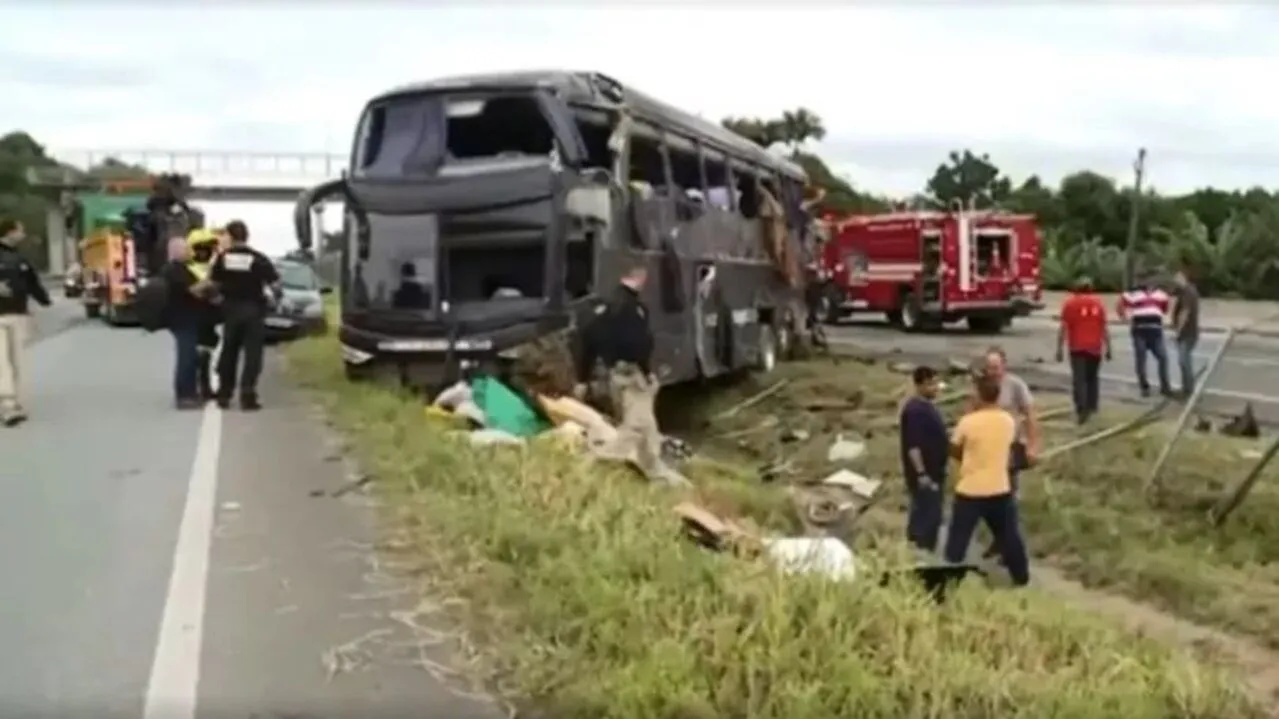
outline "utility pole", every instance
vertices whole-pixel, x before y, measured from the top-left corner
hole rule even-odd
[[[1130,214],[1128,231],[1126,242],[1124,281],[1125,290],[1133,285],[1135,270],[1135,258],[1141,202],[1143,197],[1142,190],[1145,169],[1146,149],[1140,148],[1134,165],[1135,177],[1133,196],[1130,208]]]

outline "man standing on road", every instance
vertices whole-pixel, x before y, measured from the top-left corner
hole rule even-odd
[[[1098,411],[1100,394],[1099,379],[1101,359],[1112,359],[1107,314],[1104,304],[1093,292],[1091,279],[1081,278],[1062,306],[1057,342],[1056,361],[1063,361],[1066,347],[1069,351],[1073,399],[1078,423],[1083,424]]]
[[[1037,461],[1041,448],[1041,435],[1031,390],[1023,379],[1007,370],[1007,354],[999,347],[992,347],[987,350],[980,376],[998,384],[999,390],[996,404],[1015,419],[1015,431],[1014,440],[1010,451],[1009,478],[1012,493],[1016,495],[1019,489],[1020,473]],[[983,556],[988,558],[999,554],[998,537]],[[979,394],[972,403],[973,408],[982,406]]]
[[[1164,323],[1170,301],[1168,295],[1148,278],[1144,278],[1138,287],[1121,294],[1118,305],[1118,313],[1121,318],[1130,322],[1133,349],[1137,379],[1143,397],[1150,397],[1151,390],[1147,372],[1147,355],[1152,355],[1156,358],[1161,394],[1172,397],[1164,336]]]
[[[903,401],[899,415],[901,461],[910,499],[907,522],[907,539],[916,547],[927,552],[936,552],[943,516],[943,496],[949,452],[949,442],[945,420],[933,402],[939,389],[939,381],[936,371],[928,367],[919,367],[914,370],[913,379],[915,394]]]
[[[51,301],[34,268],[16,248],[25,237],[23,224],[14,220],[0,220],[0,424],[12,427],[26,420],[26,413],[20,402],[21,360],[28,331],[29,315],[29,303],[31,298],[47,308]]]
[[[253,411],[260,409],[257,384],[262,368],[265,339],[265,319],[268,307],[268,290],[277,302],[281,297],[280,277],[270,259],[248,245],[249,232],[244,222],[235,219],[225,227],[231,242],[230,246],[217,257],[210,270],[210,277],[221,293],[224,327],[221,353],[218,364],[219,385],[216,395],[218,407],[227,408],[237,387],[237,371],[242,353],[244,364],[238,379],[239,400],[242,410]]]
[[[1176,273],[1175,278],[1178,290],[1173,312],[1173,323],[1176,337],[1178,366],[1181,377],[1181,392],[1187,399],[1194,391],[1195,380],[1194,353],[1199,337],[1200,319],[1200,296],[1196,286],[1190,279],[1187,268],[1183,268]]]

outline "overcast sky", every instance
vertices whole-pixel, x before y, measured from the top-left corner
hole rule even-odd
[[[398,83],[440,75],[515,68],[558,67],[597,69],[712,120],[727,115],[768,115],[799,105],[823,117],[829,134],[819,151],[861,188],[897,194],[916,191],[950,148],[985,151],[1016,180],[1034,172],[1051,180],[1085,166],[1128,179],[1137,146],[1150,148],[1150,180],[1163,190],[1181,190],[1200,185],[1279,187],[1279,41],[1279,10],[1241,4],[1031,3],[902,2],[853,6],[794,2],[756,8],[748,3],[636,4],[591,11],[597,4],[505,6],[472,2],[470,7],[363,3],[192,3],[183,11],[158,3],[136,4],[1,1],[0,126],[26,129],[56,154],[90,148],[200,148],[270,152],[345,152],[359,107],[368,96]]]

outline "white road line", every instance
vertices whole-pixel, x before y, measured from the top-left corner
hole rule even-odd
[[[196,713],[208,573],[215,509],[222,427],[222,412],[210,404],[203,413],[174,555],[173,565],[144,702],[143,719],[192,719]]]
[[[1257,403],[1279,403],[1279,395],[1270,395],[1221,389],[1208,388],[1204,391],[1206,395],[1222,397]],[[1098,376],[1103,382],[1120,383],[1136,386],[1137,382],[1133,376],[1102,373]],[[1063,376],[1069,376],[1071,370],[1067,367],[1053,366],[1038,366],[1036,370]]]

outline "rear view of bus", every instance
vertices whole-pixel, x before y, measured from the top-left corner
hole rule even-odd
[[[310,250],[312,207],[326,200],[343,200],[340,338],[348,374],[354,378],[384,377],[414,388],[430,388],[450,379],[462,363],[492,355],[568,325],[564,275],[566,248],[608,217],[608,184],[583,169],[585,150],[570,113],[551,88],[513,74],[498,77],[443,80],[402,88],[369,101],[357,127],[349,173],[342,179],[316,188],[299,199],[294,220],[302,250]]]

